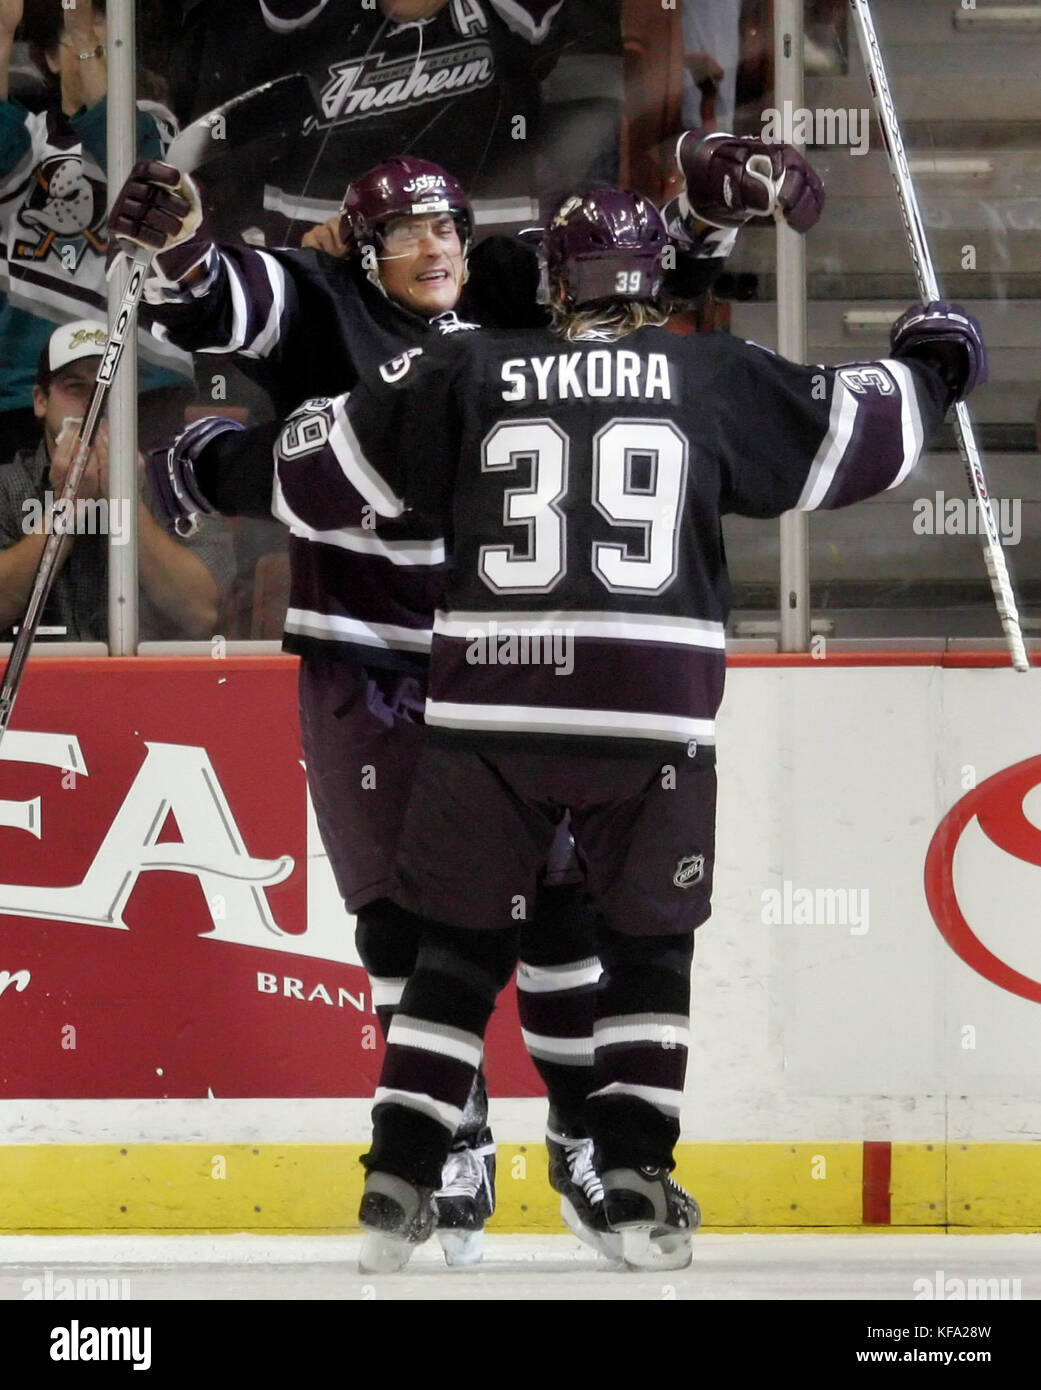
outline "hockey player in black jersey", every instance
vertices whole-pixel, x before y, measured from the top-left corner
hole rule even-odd
[[[400,913],[386,899],[385,881],[421,732],[411,715],[423,700],[415,678],[423,674],[443,546],[438,537],[402,536],[394,524],[338,529],[318,491],[289,498],[276,491],[276,514],[290,525],[293,587],[286,629],[286,648],[301,653],[301,724],[317,816],[345,901],[359,916],[359,947],[384,1021],[388,1020],[409,969],[410,941]],[[344,235],[356,254],[345,266],[309,252],[260,253],[247,248],[178,247],[158,258],[163,277],[172,277],[178,257],[184,288],[159,288],[176,302],[158,315],[179,340],[199,348],[200,338],[253,355],[267,380],[279,383],[281,371],[303,373],[321,342],[330,364],[342,362],[338,390],[392,350],[407,353],[432,333],[469,327],[454,315],[472,225],[463,192],[434,166],[395,159],[355,181],[344,200]],[[522,1028],[551,1098],[551,1175],[572,1230],[604,1249],[598,1184],[579,1116],[592,1058],[590,1006],[599,968],[588,930],[565,891],[541,895],[537,929],[527,933],[519,983]],[[761,152],[760,141],[716,143],[677,217],[718,206],[732,225],[776,203],[804,231],[816,218],[822,196],[812,171],[790,151],[776,147],[766,164],[775,170],[772,184],[741,172]],[[191,426],[164,460],[183,496],[233,512],[267,511],[272,482],[254,442],[222,419]],[[536,269],[530,250],[510,244],[469,260],[471,302],[521,325],[544,317],[535,304]],[[153,235],[180,212],[168,189],[131,183],[113,214],[113,230],[126,236],[151,218]],[[375,732],[382,738],[382,796],[357,795],[359,761],[372,761]],[[719,257],[700,258],[688,248],[677,283],[688,294],[707,283]],[[507,286],[521,276],[516,302],[490,291],[494,263]],[[291,421],[282,449],[308,449],[314,442]],[[428,263],[407,255],[420,224],[430,249]],[[726,244],[733,231],[723,226],[700,231]],[[475,1174],[463,1150],[449,1164]],[[718,194],[725,178],[734,186],[727,208]],[[258,432],[269,451],[273,434]]]
[[[346,397],[302,407],[294,420],[316,440],[311,452],[279,453],[277,474],[286,497],[318,490],[335,525],[351,525],[364,508],[441,531],[450,542],[452,565],[435,619],[426,710],[426,739],[400,843],[394,896],[427,921],[416,966],[405,987],[377,1092],[362,1216],[368,1268],[399,1268],[431,1228],[431,1193],[477,1061],[497,988],[508,979],[517,950],[516,908],[530,903],[560,817],[567,812],[588,892],[602,918],[593,1087],[585,1109],[605,1193],[604,1215],[631,1266],[673,1268],[689,1263],[697,1203],[670,1178],[686,1069],[693,932],[709,917],[714,854],[715,716],[722,695],[729,588],[719,522],[726,512],[766,518],[791,510],[842,507],[901,483],[915,465],[950,404],[986,378],[986,354],[977,322],[956,304],[936,303],[911,309],[894,326],[890,358],[829,368],[800,366],[722,333],[680,338],[664,330],[659,298],[665,230],[654,208],[633,194],[600,192],[565,203],[547,236],[554,329],[456,339],[396,363]]]

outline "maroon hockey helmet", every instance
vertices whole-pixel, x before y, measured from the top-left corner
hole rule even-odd
[[[543,238],[542,247],[549,275],[562,281],[570,302],[575,305],[610,298],[653,300],[660,294],[663,278],[662,255],[668,243],[667,230],[655,206],[639,194],[615,188],[602,188],[568,198],[558,210]]]
[[[349,184],[341,206],[340,237],[345,246],[355,251],[363,244],[372,244],[381,227],[393,217],[449,212],[455,219],[465,251],[473,236],[474,222],[472,207],[461,185],[439,165],[410,156],[397,156],[375,166]]]

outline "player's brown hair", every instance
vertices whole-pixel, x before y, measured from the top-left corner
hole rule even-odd
[[[663,325],[669,317],[669,310],[659,301],[623,299],[602,300],[578,307],[569,305],[555,294],[549,307],[551,331],[571,342],[593,336],[604,340],[616,341],[644,327]]]

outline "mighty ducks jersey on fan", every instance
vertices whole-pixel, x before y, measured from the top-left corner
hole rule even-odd
[[[30,406],[39,355],[58,322],[90,317],[107,318],[105,270],[107,248],[106,101],[102,100],[70,117],[55,109],[32,113],[15,101],[0,101],[0,341],[4,346],[3,374],[0,378],[0,411]],[[191,361],[184,353],[141,332],[138,340],[142,351],[141,390],[191,381]],[[139,158],[160,158],[177,128],[172,114],[153,102],[138,103],[136,134]]]
[[[282,492],[301,516],[312,512],[341,527],[356,526],[366,510],[443,529],[452,559],[444,600],[435,615],[426,720],[433,735],[457,741],[629,751],[655,746],[711,761],[724,678],[724,631],[731,599],[719,519],[728,512],[768,519],[789,510],[842,507],[899,484],[915,465],[949,401],[940,376],[916,361],[891,359],[832,368],[799,366],[722,333],[682,337],[648,327],[617,342],[565,343],[550,333],[483,334],[397,359],[350,395],[298,413],[292,440],[311,439],[311,448],[278,449],[276,467]]]

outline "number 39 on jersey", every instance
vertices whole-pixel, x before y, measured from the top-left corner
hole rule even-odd
[[[642,540],[594,540],[589,557],[572,557],[572,564],[588,564],[608,592],[650,595],[663,593],[676,577],[679,525],[687,484],[688,450],[686,438],[671,421],[613,418],[593,439],[591,502],[609,527],[642,531]],[[546,419],[502,421],[483,441],[481,472],[509,475],[525,470],[528,485],[505,488],[502,519],[508,535],[520,528],[519,537],[505,544],[483,544],[477,564],[482,581],[497,594],[548,594],[560,583],[568,569],[567,521],[559,504],[567,493],[570,439],[556,422]]]

